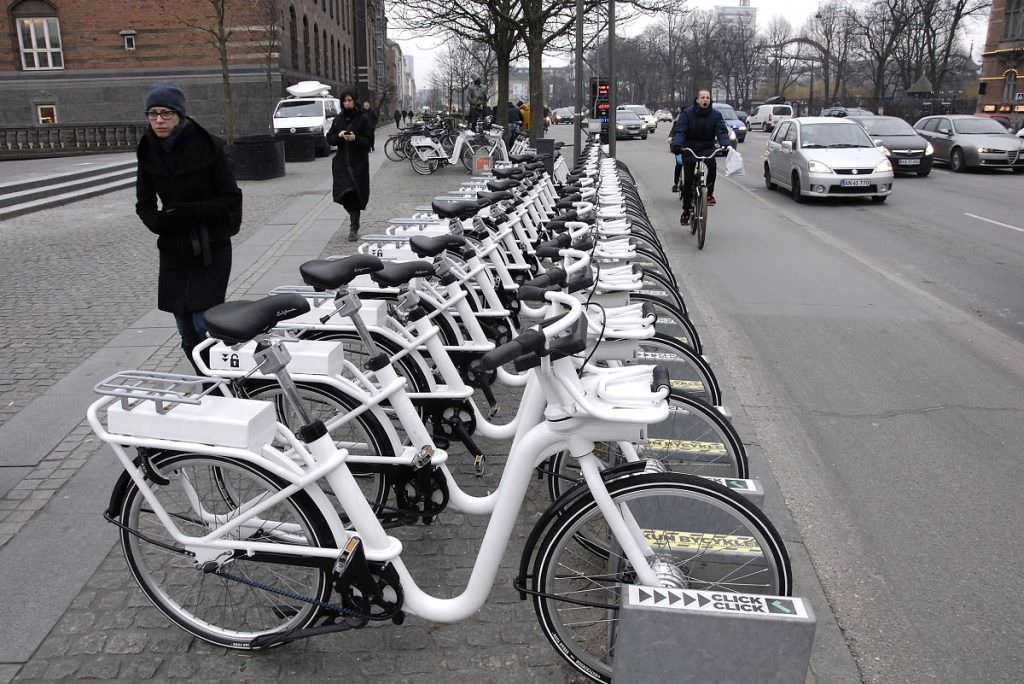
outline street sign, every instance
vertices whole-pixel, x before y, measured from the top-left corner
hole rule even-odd
[[[636,606],[664,608],[675,610],[707,613],[730,614],[740,616],[768,616],[806,620],[810,617],[802,599],[793,597],[781,597],[696,590],[658,588],[630,585],[628,589],[629,603]]]

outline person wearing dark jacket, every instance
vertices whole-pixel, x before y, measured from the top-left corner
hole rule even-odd
[[[522,122],[522,116],[518,107],[510,101],[507,102],[507,123],[508,147],[511,147],[515,140]]]
[[[682,155],[684,179],[681,224],[686,225],[690,220],[690,206],[694,180],[696,161],[690,153],[683,153],[684,148],[689,148],[698,156],[707,156],[718,146],[724,148],[729,146],[728,130],[721,113],[711,106],[711,95],[709,90],[700,90],[692,106],[685,109],[680,113],[673,126],[672,152],[677,155]],[[708,195],[707,202],[709,207],[715,205],[714,191],[717,172],[717,161],[713,158],[706,160]]]
[[[396,128],[400,128],[401,121],[404,113],[400,110],[396,109],[393,115],[396,127]]]
[[[238,186],[222,140],[213,136],[187,115],[185,96],[175,83],[160,83],[153,87],[146,99],[146,114],[150,127],[140,141],[137,150],[136,212],[148,229],[156,235],[159,253],[158,308],[174,315],[181,338],[181,346],[194,368],[191,351],[206,335],[204,311],[224,301],[232,262],[231,237],[239,232],[242,214],[242,193]]]
[[[364,101],[362,104],[363,113],[368,119],[370,123],[370,152],[375,151],[375,131],[378,120],[378,114],[372,109],[369,101]]]
[[[354,91],[349,90],[341,93],[342,109],[340,114],[335,118],[327,135],[327,142],[338,149],[332,162],[333,188],[333,200],[345,208],[350,217],[349,241],[357,241],[360,219],[360,213],[367,205],[370,193],[368,153],[371,147],[373,129],[366,113],[357,107]]]

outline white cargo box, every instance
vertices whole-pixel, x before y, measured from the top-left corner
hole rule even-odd
[[[308,340],[300,340],[286,343],[285,347],[292,359],[288,366],[289,372],[297,374],[320,375],[341,375],[343,358],[343,346],[341,342]],[[248,342],[236,350],[219,342],[210,348],[210,368],[215,371],[250,371],[256,366],[255,356],[256,342]]]
[[[273,405],[269,402],[210,395],[202,398],[199,404],[173,404],[166,413],[158,413],[154,401],[143,401],[126,410],[119,401],[111,404],[107,412],[108,430],[113,434],[215,445],[257,451],[274,438],[276,431],[276,417]]]
[[[305,326],[337,325],[346,326],[352,325],[350,317],[335,316],[336,306],[333,300],[329,300],[310,310],[310,311],[282,322],[281,327],[288,328],[294,325]],[[362,300],[359,312],[361,318],[369,327],[384,327],[388,318],[387,301],[381,300]],[[326,323],[321,323],[321,319],[326,316],[331,316]],[[292,350],[291,345],[287,349]]]

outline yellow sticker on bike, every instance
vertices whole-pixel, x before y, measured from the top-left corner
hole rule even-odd
[[[681,380],[673,379],[669,381],[672,388],[680,389],[686,391],[704,391],[704,386],[702,382],[698,380]]]
[[[649,438],[642,443],[645,451],[662,451],[678,453],[696,453],[711,456],[726,456],[727,452],[724,444],[717,442],[653,438]]]
[[[677,552],[707,553],[711,552],[749,554],[762,555],[762,550],[755,538],[750,536],[681,531],[649,529],[642,529],[643,534],[647,542],[656,550],[665,550]]]

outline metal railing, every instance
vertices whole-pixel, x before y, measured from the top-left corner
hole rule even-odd
[[[95,123],[82,125],[68,124],[0,127],[0,159],[11,159],[127,151],[133,151],[148,128],[147,123]]]

